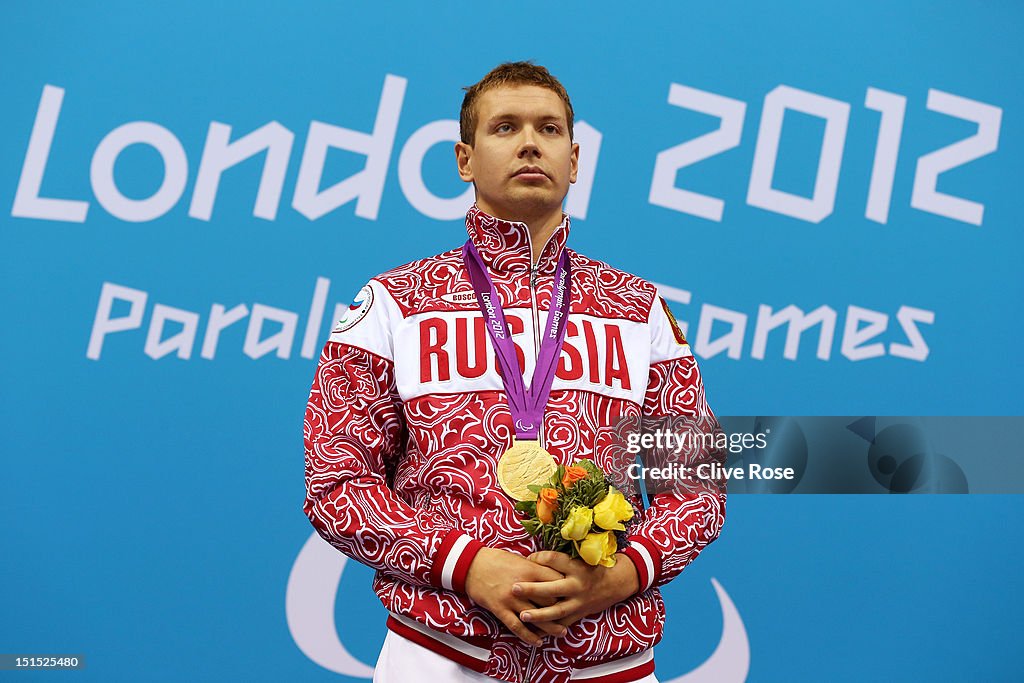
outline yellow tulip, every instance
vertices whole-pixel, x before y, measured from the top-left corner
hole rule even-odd
[[[583,540],[590,531],[593,523],[593,510],[589,508],[581,506],[576,506],[571,510],[567,519],[561,528],[561,537],[567,540],[579,541]]]
[[[580,542],[576,542],[576,548],[582,559],[591,566],[601,565],[610,567],[615,565],[615,554],[617,550],[617,544],[614,534],[609,531],[597,533],[590,533]]]
[[[632,506],[614,487],[609,487],[608,493],[594,508],[594,522],[602,529],[618,531],[625,531],[625,526],[621,523],[632,519],[634,512]]]

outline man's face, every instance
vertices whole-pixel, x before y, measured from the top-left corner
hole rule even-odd
[[[562,203],[570,184],[576,181],[579,146],[570,140],[564,102],[556,93],[548,89],[532,85],[494,87],[481,94],[477,101],[477,125],[473,146],[458,142],[456,149],[460,178],[475,184],[477,204],[485,211],[500,218],[519,220],[542,218],[556,212],[560,215]]]

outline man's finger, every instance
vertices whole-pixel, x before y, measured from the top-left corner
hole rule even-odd
[[[553,637],[560,637],[566,634],[566,627],[557,622],[539,622],[531,624],[534,627]]]
[[[515,613],[508,611],[500,615],[499,617],[506,627],[522,640],[528,644],[538,646],[542,645],[542,638],[529,629],[518,617]]]
[[[567,629],[573,624],[583,618],[581,614],[575,614],[559,620],[555,622],[563,626]]]
[[[571,599],[558,602],[549,607],[537,608],[522,611],[519,615],[520,619],[524,622],[534,623],[543,622],[554,622],[565,618],[575,613],[578,606],[577,601]]]
[[[528,608],[537,607],[544,607],[549,606],[557,602],[557,598],[543,598],[533,597],[529,602]]]
[[[543,622],[531,623],[528,628],[536,629],[542,631],[548,635],[558,637],[565,634],[566,628],[562,625],[555,622],[550,622],[547,621]],[[516,600],[510,605],[515,615],[525,612],[533,611],[537,609],[535,605],[524,600]]]
[[[539,599],[552,599],[575,595],[578,589],[572,590],[579,584],[571,579],[562,579],[557,581],[535,582],[519,582],[513,585],[513,593],[517,596],[535,602]]]
[[[528,559],[536,563],[556,570],[564,574],[573,568],[573,560],[567,554],[555,551],[540,551],[530,555]]]

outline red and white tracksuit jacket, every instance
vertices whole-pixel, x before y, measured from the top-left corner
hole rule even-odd
[[[654,671],[652,646],[661,639],[665,610],[657,587],[671,580],[717,536],[724,520],[725,494],[716,490],[655,494],[644,510],[636,482],[615,478],[637,510],[625,553],[635,565],[641,582],[638,593],[597,615],[580,620],[561,638],[546,638],[544,646],[530,648],[464,593],[469,563],[481,547],[488,546],[527,555],[539,549],[520,524],[521,516],[496,481],[496,461],[512,442],[514,430],[494,355],[458,248],[390,271],[371,280],[325,344],[305,413],[306,492],[304,511],[322,537],[347,555],[377,570],[373,587],[390,614],[388,628],[470,668],[501,680],[557,683],[572,680],[633,681]],[[627,471],[620,442],[614,444],[613,426],[624,418],[710,414],[694,356],[652,284],[570,250],[572,301],[566,336],[543,421],[542,442],[560,464],[586,456],[611,475]],[[531,378],[551,292],[556,263],[569,235],[569,217],[554,231],[534,268],[526,225],[497,219],[473,207],[467,215],[467,229],[489,270],[505,312],[527,384]]]

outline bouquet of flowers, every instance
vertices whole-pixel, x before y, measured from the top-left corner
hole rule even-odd
[[[619,491],[609,484],[604,473],[591,460],[578,460],[570,467],[559,465],[546,484],[529,486],[530,491],[538,495],[535,500],[520,501],[515,508],[528,515],[521,523],[531,536],[539,536],[545,549],[564,552],[593,566],[600,564],[607,567],[615,565],[615,553],[626,545],[626,522],[632,519],[634,511],[632,506]]]

